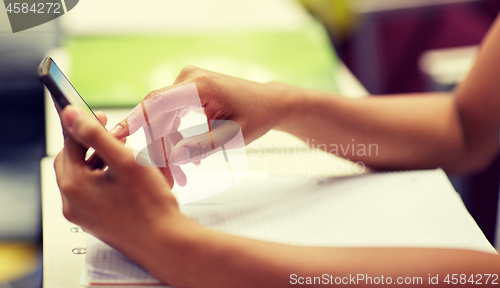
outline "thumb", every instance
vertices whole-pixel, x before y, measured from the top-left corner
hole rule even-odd
[[[62,112],[61,117],[64,127],[77,142],[85,146],[94,148],[97,154],[110,166],[117,165],[123,158],[126,148],[124,148],[120,141],[107,132],[97,119],[93,116],[79,108],[72,105],[67,105]]]
[[[171,162],[176,165],[178,165],[195,162],[203,159],[221,150],[221,148],[228,149],[234,149],[243,147],[244,145],[243,137],[235,137],[242,132],[239,124],[230,120],[209,120],[209,131],[204,133],[191,133],[195,130],[206,130],[206,125],[198,125],[179,132],[182,134],[200,134],[198,135],[186,138],[178,142],[173,149],[172,152]]]

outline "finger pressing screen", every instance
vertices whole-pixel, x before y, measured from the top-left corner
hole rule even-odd
[[[163,114],[182,109],[188,109],[198,110],[202,108],[201,101],[195,83],[194,82],[188,84],[176,85],[160,89],[149,93],[144,100],[131,111],[127,117],[110,131],[119,138],[126,137],[134,133],[139,129],[147,124],[151,124],[152,120]],[[162,127],[172,126],[172,123],[160,123]],[[175,118],[169,118],[172,122]]]

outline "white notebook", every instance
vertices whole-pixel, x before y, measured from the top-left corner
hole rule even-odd
[[[251,238],[294,245],[351,247],[355,246],[386,247],[427,247],[460,248],[496,253],[466,209],[461,199],[442,170],[434,170],[373,174],[342,178],[324,178],[276,177],[265,179],[245,179],[232,188],[204,200],[181,206],[181,212],[203,225],[219,231]],[[143,286],[160,285],[158,281],[117,251],[89,235],[87,244],[86,267],[82,283],[89,286],[120,284]]]

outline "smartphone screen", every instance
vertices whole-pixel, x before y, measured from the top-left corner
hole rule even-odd
[[[61,109],[70,104],[85,110],[95,115],[91,109],[79,94],[54,61],[50,57],[46,57],[41,63],[38,69],[38,75],[40,80],[48,89],[51,93],[53,99],[59,107]]]
[[[56,64],[52,60],[52,64],[50,67],[50,75],[53,79],[56,85],[58,86],[62,93],[67,99],[70,104],[79,106],[81,108],[93,114],[93,112],[79,94],[69,81]]]

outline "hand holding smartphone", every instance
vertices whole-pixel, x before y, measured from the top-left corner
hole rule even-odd
[[[37,72],[39,80],[45,85],[50,92],[54,103],[59,113],[68,105],[74,105],[94,115],[99,122],[99,119],[73,86],[51,57],[46,57],[39,65]],[[94,154],[88,158],[87,162],[94,168],[100,168],[104,167],[104,163]]]
[[[93,114],[100,123],[99,119],[70,82],[53,60],[52,58],[47,57],[40,64],[37,72],[39,80],[45,85],[50,92],[54,103],[59,114],[67,105],[73,105],[78,107]],[[94,153],[87,159],[87,163],[94,169],[102,169],[107,165]],[[171,186],[173,186],[173,177],[167,162],[169,161],[165,158],[165,166],[158,166]],[[148,152],[151,147],[148,144]],[[125,143],[124,139],[120,140]],[[159,151],[164,152],[161,148]]]

